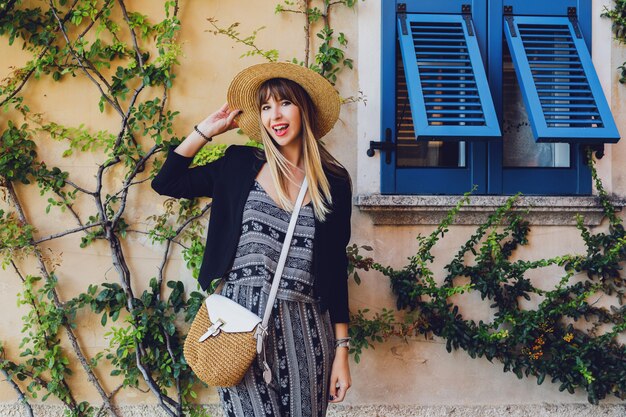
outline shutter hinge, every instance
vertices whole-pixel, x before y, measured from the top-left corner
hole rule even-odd
[[[385,160],[386,164],[391,164],[391,152],[396,151],[396,144],[391,140],[392,132],[388,127],[385,131],[385,141],[370,141],[370,146],[367,151],[367,155],[372,158],[375,154],[375,150],[377,150],[385,152]]]
[[[462,15],[467,27],[468,36],[474,36],[474,31],[472,21],[472,17],[471,13],[472,13],[471,5],[469,4],[463,4],[462,7]]]
[[[575,34],[578,39],[582,39],[582,35],[578,24],[577,12],[577,8],[575,7],[568,7],[568,17],[574,29]]]
[[[503,8],[503,12],[505,19],[507,23],[512,37],[517,37],[517,34],[515,29],[513,11],[513,6],[504,6]]]
[[[397,14],[400,20],[401,24],[402,35],[408,35],[408,32],[406,20],[406,3],[399,3],[397,6]]]

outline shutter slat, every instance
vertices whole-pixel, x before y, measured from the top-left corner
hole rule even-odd
[[[459,103],[458,101],[456,102],[428,102],[426,103],[426,107],[451,107],[466,108],[470,107],[481,108],[481,104],[477,102],[463,102]]]
[[[572,60],[575,62],[578,60],[578,56],[574,54],[556,54],[554,55],[546,53],[527,53],[527,57],[531,58],[534,63],[543,59],[548,59],[553,58],[554,60],[561,60],[565,59]],[[555,61],[560,62],[562,61]]]
[[[506,20],[504,26],[505,34],[536,142],[596,143],[615,142],[620,138],[607,102],[602,91],[584,40],[576,36],[568,17],[513,16],[515,35],[514,37]]]
[[[438,114],[458,114],[458,110],[427,110],[427,113]],[[464,110],[463,112],[466,114],[482,114],[482,111],[478,110]]]
[[[426,49],[432,49],[436,51],[439,51],[443,49],[451,49],[455,51],[462,51],[463,53],[467,53],[467,49],[461,45],[460,45],[458,41],[453,42],[447,41],[443,41],[440,39],[421,39],[419,41],[414,39],[413,44],[415,45],[415,49],[418,49],[422,51]]]
[[[462,41],[465,39],[463,33],[459,32],[457,33],[451,32],[445,33],[447,32],[435,32],[419,31],[420,39],[435,39],[439,40],[443,38],[446,39],[458,39]]]
[[[566,105],[560,104],[542,104],[543,109],[544,108],[570,108],[591,109],[595,109],[595,106],[592,104],[570,104]]]
[[[475,92],[478,90],[475,88],[470,88],[450,87],[441,87],[422,86],[423,91],[460,91]]]
[[[573,87],[578,86],[582,86],[587,87],[589,83],[583,82],[552,82],[540,81],[535,83],[537,84],[535,85],[550,86],[569,86]]]
[[[420,69],[421,68],[424,68],[424,70],[453,71],[457,71],[465,73],[467,71],[468,74],[473,74],[471,66],[449,65],[440,65],[440,63],[437,63],[437,65],[430,65],[432,66],[425,65],[421,65]]]
[[[459,102],[459,99],[474,100],[478,100],[481,98],[477,95],[466,95],[434,94],[427,94],[423,97],[429,99],[444,99],[455,100],[455,102]]]
[[[421,73],[423,78],[431,77],[438,78],[447,78],[470,79],[474,79],[473,75],[469,73],[464,73],[452,72],[454,73],[446,72],[434,72],[422,71]]]
[[[465,123],[470,122],[482,122],[485,120],[482,118],[461,118],[441,117],[434,117],[433,120],[435,122],[463,122]]]
[[[473,86],[477,84],[469,80],[428,80],[423,80],[422,83],[423,86],[429,86],[433,85],[438,86],[442,86],[444,85],[449,86],[456,85],[466,87]],[[477,90],[474,87],[473,90]]]
[[[525,45],[527,45],[527,50],[536,51],[555,52],[576,52],[576,48],[570,47],[530,47],[531,44],[536,42],[525,42]],[[549,45],[548,43],[544,42],[541,44]],[[579,56],[576,54],[572,55],[575,56]],[[572,45],[574,44],[572,43],[568,43]]]
[[[558,57],[556,57],[552,60],[534,60],[530,61],[531,67],[533,66],[540,65],[551,65],[553,66],[558,64],[559,65],[578,65],[580,61],[576,60],[558,60]],[[558,70],[563,67],[553,67],[550,69],[555,68],[552,70]]]
[[[562,75],[571,74],[582,74],[585,80],[587,78],[584,74],[584,70],[581,68],[568,68],[564,67],[556,68],[542,67],[532,68],[532,74],[542,73],[546,73]]]
[[[567,76],[563,75],[538,74],[534,74],[533,77],[536,79],[552,79],[557,80],[561,79],[580,80],[586,80],[586,77],[582,75],[571,75]]]
[[[530,36],[525,40],[525,44],[530,46],[531,45],[544,45],[549,46],[554,44],[554,37],[551,36],[546,38],[550,40],[548,41],[542,39],[534,40],[533,40],[531,36]],[[558,44],[565,45],[574,45],[574,43],[570,41],[564,40],[562,41],[557,41]]]
[[[596,117],[600,115],[598,112],[582,112],[578,111],[574,112],[563,110],[565,111],[545,111],[544,114],[549,116],[560,115],[568,115],[580,117],[589,117],[594,116]]]

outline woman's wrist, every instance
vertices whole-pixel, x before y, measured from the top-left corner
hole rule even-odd
[[[185,157],[194,157],[200,149],[201,149],[209,142],[194,128],[185,139],[178,146],[175,150],[175,152]],[[212,137],[210,136],[205,134],[208,137]]]
[[[205,124],[205,121],[203,121],[195,125],[202,134],[208,137],[212,137],[216,136],[220,133],[215,131],[214,130],[214,126]]]
[[[212,135],[208,135],[206,134],[201,130],[200,130],[198,125],[194,125],[194,131],[207,142],[213,141],[212,140]]]
[[[336,348],[334,358],[339,364],[346,362],[345,363],[349,362],[349,350],[346,348]]]
[[[350,348],[350,342],[351,338],[349,337],[343,337],[341,338],[337,338],[335,341],[335,347],[338,348],[347,348],[348,351]]]

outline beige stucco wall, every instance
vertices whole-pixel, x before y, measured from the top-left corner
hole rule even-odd
[[[363,355],[363,364],[353,368],[355,389],[350,398],[353,403],[386,403],[391,396],[397,404],[509,404],[586,402],[586,394],[567,395],[559,392],[557,385],[546,382],[539,387],[533,378],[519,380],[511,373],[503,373],[501,363],[490,363],[485,359],[472,359],[462,351],[447,353],[443,339],[426,340],[419,338],[407,344],[400,340],[391,341]],[[380,55],[372,52],[380,50],[380,2],[372,1],[359,4],[359,88],[368,98],[367,105],[360,104],[357,119],[357,171],[356,192],[362,194],[378,193],[380,185],[380,162],[378,153],[372,159],[366,155],[370,140],[380,140]],[[615,69],[625,60],[624,47],[612,41],[610,21],[599,17],[604,7],[611,7],[611,0],[593,0],[593,58],[602,84],[621,132],[626,132],[626,118],[618,109],[625,104],[626,94]],[[354,217],[353,242],[369,244],[374,247],[373,257],[382,263],[400,267],[416,250],[415,236],[419,233],[428,234],[433,228],[420,226],[374,226],[369,218],[357,210]],[[579,234],[574,227],[535,226],[530,234],[530,246],[516,253],[522,259],[534,259],[567,253],[580,253],[584,247]],[[372,274],[362,274],[363,284],[351,287],[351,306],[353,310],[366,307],[374,310],[394,306],[386,278]],[[626,154],[626,143],[622,141],[615,145],[607,146],[606,155],[598,164],[598,170],[609,192],[622,196],[626,195],[626,185],[623,167]],[[440,270],[475,228],[470,226],[456,226],[437,246],[433,253],[436,258],[434,270]],[[461,313],[476,320],[489,319],[489,311],[480,299],[466,296]],[[533,278],[542,285],[555,284],[555,271],[541,271]]]
[[[565,395],[547,381],[539,387],[533,379],[518,380],[512,373],[502,373],[502,365],[481,359],[472,359],[462,351],[447,354],[443,340],[416,338],[408,342],[393,340],[364,352],[361,363],[352,365],[353,385],[345,405],[397,405],[409,407],[416,406],[492,405],[499,406],[550,403],[586,403],[586,394]],[[262,25],[268,27],[257,36],[257,44],[265,48],[279,48],[281,59],[303,58],[303,22],[300,16],[274,14],[275,1],[235,1],[183,2],[181,10],[182,30],[180,37],[184,52],[170,100],[170,108],[182,111],[176,126],[176,134],[183,135],[197,122],[224,102],[228,82],[237,71],[261,59],[238,57],[246,50],[229,40],[206,32],[210,27],[206,17],[218,18],[222,27],[238,20],[243,35]],[[357,194],[377,193],[379,189],[379,159],[365,156],[370,140],[379,140],[380,110],[380,0],[359,1],[358,12],[345,10],[332,16],[336,30],[345,32],[350,44],[347,55],[355,59],[355,70],[345,72],[337,86],[343,97],[355,95],[360,89],[367,98],[367,103],[347,104],[342,109],[340,121],[326,141],[332,151],[351,173]],[[43,113],[45,118],[69,125],[85,124],[93,129],[118,130],[118,119],[109,111],[103,115],[97,109],[98,93],[83,76],[60,84],[43,81],[30,82],[25,94],[32,111]],[[62,299],[66,299],[85,290],[89,283],[118,282],[108,247],[100,241],[85,249],[79,248],[79,235],[45,244],[55,255]],[[352,243],[372,245],[374,258],[384,264],[401,267],[416,248],[415,235],[433,230],[425,226],[374,226],[370,217],[354,209]],[[597,17],[608,0],[594,0],[594,60],[621,131],[626,133],[626,117],[620,110],[626,101],[626,88],[618,83],[615,68],[626,59],[625,47],[610,42],[610,22]],[[11,269],[0,272],[0,335],[10,358],[18,358],[22,310],[15,307],[15,300],[22,287]],[[530,245],[516,255],[528,259],[581,251],[583,246],[575,227],[552,227],[533,228]],[[161,258],[162,247],[152,247],[142,235],[130,234],[123,244],[135,279],[135,293],[141,292],[155,273]],[[85,155],[69,158],[60,157],[65,145],[44,140],[39,143],[39,153],[49,166],[58,166],[75,174],[76,181],[89,189],[94,186],[93,173],[100,155]],[[44,215],[45,204],[37,188],[19,186],[18,191],[30,217],[38,228],[38,236],[44,236],[75,225],[68,214],[53,210],[51,215]],[[374,273],[362,273],[362,285],[351,284],[351,310],[369,308],[374,311],[394,305],[386,278]],[[605,158],[600,161],[599,170],[609,191],[626,197],[626,178],[622,167],[626,158],[626,140],[608,148]],[[144,184],[132,197],[127,219],[141,225],[147,215],[158,211],[163,201]],[[78,332],[88,355],[107,347],[107,341],[100,329],[99,318],[87,314],[80,318]],[[475,228],[457,225],[435,249],[435,270],[439,270]],[[9,73],[9,66],[21,66],[28,57],[18,48],[8,48],[5,38],[0,38],[0,79]],[[176,248],[170,259],[166,272],[171,279],[183,279],[191,289],[195,286]],[[76,365],[76,376],[69,378],[79,398],[98,401],[97,393],[81,378],[82,372]],[[153,397],[127,389],[115,399],[120,404],[151,403]],[[489,313],[479,299],[466,299],[463,312],[470,317],[488,318]],[[0,405],[15,402],[15,394],[6,383],[0,383]],[[131,7],[147,14],[158,13],[153,1],[134,1]],[[215,139],[219,143],[243,143],[245,139],[231,132]],[[99,371],[108,390],[117,384],[105,369]],[[78,211],[86,215],[92,213],[90,202],[85,199],[79,202]],[[211,389],[202,396],[204,402],[214,402],[218,399]],[[373,414],[365,410],[362,415],[412,415],[405,412]],[[23,265],[28,272],[36,274],[36,264],[29,262]],[[474,415],[488,415],[477,407]]]

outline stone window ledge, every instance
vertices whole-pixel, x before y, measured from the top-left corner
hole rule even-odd
[[[361,194],[354,198],[355,204],[361,211],[369,215],[375,225],[434,225],[439,223],[450,209],[455,206],[461,196],[390,195],[374,194]],[[534,225],[576,225],[575,214],[581,214],[584,218],[584,223],[589,226],[599,225],[604,217],[603,211],[598,197],[592,196],[522,196],[515,207],[521,210],[530,210],[526,218]],[[455,221],[456,224],[475,225],[484,223],[489,215],[499,206],[505,203],[507,196],[472,196],[468,205],[464,206]],[[619,212],[626,204],[626,200],[612,197],[611,201]]]

